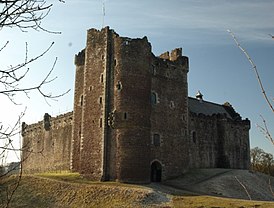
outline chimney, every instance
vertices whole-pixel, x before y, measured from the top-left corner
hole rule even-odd
[[[200,101],[201,103],[203,100],[203,95],[198,89],[198,92],[196,94],[196,99]]]

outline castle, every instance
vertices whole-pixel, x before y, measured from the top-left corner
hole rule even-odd
[[[179,176],[191,168],[229,168],[248,169],[250,164],[250,156],[249,135],[250,123],[248,119],[242,120],[240,116],[228,102],[222,105],[205,101],[201,93],[197,93],[196,98],[188,97],[188,87],[187,76],[189,69],[188,57],[182,55],[182,49],[178,48],[157,57],[151,51],[151,46],[146,37],[135,39],[120,36],[112,30],[107,27],[100,30],[92,29],[88,30],[86,48],[75,56],[76,71],[74,101],[74,111],[53,118],[46,113],[43,121],[30,125],[23,123],[22,127],[23,143],[23,170],[27,173],[68,170],[79,172],[84,176],[93,180],[100,181],[114,180],[124,182],[136,182],[145,183],[153,181],[160,181]]]

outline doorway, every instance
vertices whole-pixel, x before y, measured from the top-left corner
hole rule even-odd
[[[151,165],[151,182],[161,182],[162,172],[162,168],[161,164],[157,161],[154,161]]]

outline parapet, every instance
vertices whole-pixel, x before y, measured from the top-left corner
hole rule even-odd
[[[172,61],[176,61],[179,57],[182,57],[182,48],[175,48],[175,49],[171,51],[171,53],[168,52],[168,51],[164,53],[159,56],[160,58],[165,59]]]
[[[182,57],[182,48],[177,48],[173,50],[172,49],[170,56],[170,60],[173,61],[177,60],[179,57]]]
[[[22,124],[21,130],[22,136],[24,136],[29,133],[31,132],[36,133],[41,133],[43,130],[48,131],[54,129],[58,129],[59,127],[63,127],[68,125],[72,125],[73,116],[73,112],[69,112],[64,114],[59,115],[56,117],[52,117],[47,113],[45,113],[43,121],[40,121],[36,123],[28,125],[24,122]]]
[[[85,49],[83,49],[83,50],[79,52],[79,53],[75,55],[75,59],[74,62],[76,66],[81,66],[85,64]]]

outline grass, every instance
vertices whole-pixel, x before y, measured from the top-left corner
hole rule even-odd
[[[252,201],[235,199],[207,196],[180,196],[178,197],[174,197],[173,200],[173,206],[177,208],[272,208],[274,207],[274,203],[272,202],[258,201]]]
[[[63,172],[58,173],[49,173],[37,174],[32,176],[28,175],[23,176],[19,187],[16,191],[10,207],[16,208],[19,207],[40,208],[63,207],[67,208],[94,207],[172,207],[195,208],[249,208],[253,207],[260,208],[270,208],[274,207],[274,203],[272,202],[242,200],[226,198],[207,196],[193,196],[185,194],[165,194],[156,189],[152,190],[147,187],[138,185],[117,183],[118,182],[92,182],[83,178],[78,173]],[[17,178],[13,176],[0,183],[0,187],[7,187],[13,183]],[[0,207],[5,205],[6,189],[1,189],[0,196]]]
[[[34,176],[37,176],[52,179],[63,181],[71,182],[75,182],[79,183],[81,182],[85,183],[89,182],[89,181],[83,178],[79,173],[75,173],[69,172],[63,171],[65,172],[49,172],[34,174]]]
[[[49,172],[34,174],[34,176],[56,180],[66,182],[82,184],[96,185],[107,186],[113,186],[126,187],[141,188],[141,186],[135,184],[123,183],[122,183],[111,181],[102,182],[98,181],[92,181],[85,178],[81,175],[79,173],[64,171],[62,172]],[[142,188],[144,188],[143,185]]]

